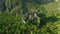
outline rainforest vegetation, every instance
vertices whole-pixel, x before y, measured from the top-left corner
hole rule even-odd
[[[0,34],[60,34],[60,3],[59,5],[60,1],[58,0],[0,0]]]

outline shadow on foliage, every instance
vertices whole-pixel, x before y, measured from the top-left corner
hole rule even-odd
[[[22,10],[23,10],[23,13],[27,12],[28,10],[26,6],[26,2],[28,2],[28,3],[38,4],[38,5],[47,4],[47,3],[53,2],[54,0],[21,0],[22,3]],[[6,0],[4,1],[4,0],[0,0],[0,3],[1,3],[1,8],[4,11],[6,10],[5,1],[8,1]],[[12,6],[13,6],[13,4],[11,4],[11,7],[10,10],[12,10],[13,7]],[[15,5],[19,4],[17,1]],[[2,6],[3,5],[3,7]],[[3,9],[2,8],[3,8]]]
[[[22,0],[22,6],[23,14],[27,12],[28,10],[26,4],[26,2],[36,4],[40,5],[49,3],[55,1],[53,0]]]
[[[1,11],[5,11],[6,10],[5,1],[6,0],[0,0],[0,9]]]
[[[7,0],[0,0],[0,8],[3,13],[6,9],[7,7],[5,4]],[[19,0],[18,3],[16,0],[15,4],[9,1],[10,3],[8,9],[10,11],[16,6],[19,4]]]
[[[26,0],[22,0],[21,4],[22,2],[22,6],[23,14],[25,14],[28,10],[26,6]]]
[[[40,22],[40,27],[39,25],[40,29],[43,25],[45,25],[50,22],[55,22],[59,20],[60,19],[55,17],[57,16],[52,16],[47,18],[45,14],[39,14],[40,19],[41,17]]]
[[[55,1],[53,0],[26,0],[24,1],[29,2],[35,4],[45,4]]]
[[[53,16],[46,18],[46,22],[54,22],[59,20],[59,18],[54,17],[56,16]]]
[[[38,17],[40,17],[40,26],[39,24],[40,29],[43,25],[45,25],[50,22],[55,22],[59,20],[60,18],[58,18],[55,16],[46,17],[47,10],[43,7],[40,9],[42,9],[42,13],[37,12],[39,13],[37,13]]]

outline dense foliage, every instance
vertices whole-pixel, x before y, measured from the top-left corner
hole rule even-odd
[[[59,2],[57,2],[54,0],[0,0],[0,34],[60,34],[60,26],[59,28],[60,24],[60,13],[58,9],[57,10]]]

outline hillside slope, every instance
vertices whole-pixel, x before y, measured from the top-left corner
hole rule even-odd
[[[59,5],[60,1],[58,0],[0,0],[0,34],[60,34],[60,26],[59,28],[60,24],[60,7],[59,9],[60,5],[60,3]]]

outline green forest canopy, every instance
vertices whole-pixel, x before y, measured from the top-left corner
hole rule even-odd
[[[0,34],[60,34],[60,26],[59,28],[60,24],[60,14],[59,10],[60,11],[59,9],[60,5],[59,7],[60,3],[59,5],[59,0],[54,1],[56,0],[0,0]]]

